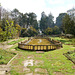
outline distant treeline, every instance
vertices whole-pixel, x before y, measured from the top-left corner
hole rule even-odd
[[[34,36],[39,34],[39,29],[41,30],[43,34],[48,35],[57,34],[61,34],[61,32],[65,33],[66,34],[71,34],[75,35],[75,17],[74,19],[70,19],[72,18],[66,13],[60,13],[58,17],[56,19],[56,23],[54,23],[54,17],[51,12],[48,16],[44,13],[46,12],[42,12],[41,14],[41,18],[38,22],[37,20],[37,16],[36,14],[32,12],[23,14],[24,13],[21,13],[18,9],[14,9],[11,11],[9,11],[5,9],[1,6],[0,7],[0,41],[2,40],[6,40],[11,38],[15,38],[21,36],[23,37],[28,36]]]

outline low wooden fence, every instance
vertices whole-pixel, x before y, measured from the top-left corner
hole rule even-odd
[[[46,50],[50,51],[48,50],[53,50],[61,48],[61,44],[57,44],[49,45],[28,45],[20,43],[18,43],[18,47],[22,49],[29,50],[44,50],[48,51]]]

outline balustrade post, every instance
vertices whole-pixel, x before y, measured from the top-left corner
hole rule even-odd
[[[33,50],[35,50],[35,46],[33,44]]]
[[[40,46],[40,51],[41,49],[41,44]]]
[[[46,45],[46,50],[48,50],[48,45]]]

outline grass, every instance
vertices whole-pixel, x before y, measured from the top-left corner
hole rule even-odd
[[[74,40],[75,42],[75,38],[70,39],[66,38],[54,37],[49,37],[51,38],[59,41],[65,44],[75,44]]]
[[[22,38],[16,41],[13,41],[9,43],[8,44],[8,45],[12,45],[20,42],[28,38]]]
[[[15,49],[15,51],[12,51],[18,53],[18,55],[11,63],[11,73],[10,71],[11,75],[24,75],[28,73],[34,73],[32,74],[36,75],[35,69],[38,68],[40,68],[41,71],[41,69],[44,70],[46,69],[48,73],[48,75],[74,75],[75,73],[75,65],[63,55],[63,53],[67,53],[69,51],[74,51],[75,48],[71,45],[64,45],[63,43],[63,48],[51,51],[50,51],[43,53],[36,53],[36,51],[31,51],[23,50],[19,49],[17,44],[15,45],[9,49],[10,52],[5,51],[1,50],[0,51],[2,51],[3,53],[0,52],[0,59],[1,61],[3,57],[4,59],[4,56],[9,59],[9,57],[13,57],[13,54],[11,53],[12,49]],[[25,60],[29,60],[32,59],[34,60],[34,65],[32,66],[28,66],[26,67],[30,69],[30,72],[27,72],[23,70],[24,68],[24,62]],[[62,39],[58,37],[54,38],[55,37],[50,37],[55,39],[58,40],[64,40],[66,44],[66,41],[67,43],[66,39]],[[39,70],[38,74],[42,75],[46,75],[46,73],[42,71],[40,72]],[[35,64],[36,61],[38,61],[38,64]],[[12,54],[11,56],[9,55]],[[75,54],[71,55],[72,56]],[[10,54],[7,54],[8,53]],[[9,56],[6,56],[7,55]]]
[[[23,72],[24,64],[23,62],[26,60],[33,59],[34,61],[35,64],[35,61],[39,61],[39,62],[38,64],[33,66],[29,66],[26,68],[29,68],[31,73],[32,71],[34,75],[36,75],[35,70],[36,68],[40,68],[45,69],[47,70],[49,75],[74,75],[75,73],[75,68],[73,68],[75,65],[62,54],[65,53],[69,51],[73,51],[75,49],[71,47],[73,46],[71,45],[64,45],[63,43],[63,48],[51,51],[46,52],[41,54],[42,53],[38,54],[40,53],[36,53],[36,51],[30,51],[22,50],[17,47],[17,45],[14,47],[12,48],[15,48],[17,53],[18,53],[18,57],[17,55],[16,59],[14,59],[11,63],[12,66],[11,75],[25,75],[26,73],[24,70]],[[44,74],[44,75],[46,74],[41,72],[38,74]],[[43,61],[45,63],[41,63],[40,61]],[[66,41],[65,38],[64,40]],[[28,58],[29,57],[31,58]]]
[[[15,53],[10,52],[0,49],[0,64],[7,64],[10,60],[15,54]]]
[[[75,65],[75,51],[70,51],[66,53],[65,52],[65,57],[66,55],[68,59],[70,59]]]
[[[66,53],[64,53],[65,58],[66,57],[75,64],[75,51],[69,51]]]
[[[75,52],[71,53],[73,54],[70,54],[71,58],[75,59]]]

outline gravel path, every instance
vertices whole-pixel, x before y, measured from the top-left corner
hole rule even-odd
[[[0,48],[3,49],[7,49],[12,47],[14,45],[7,45],[7,43],[9,43],[13,41],[17,41],[19,39],[15,39],[11,40],[0,43]]]
[[[12,47],[14,45],[0,45],[0,48],[3,49],[7,49]]]

